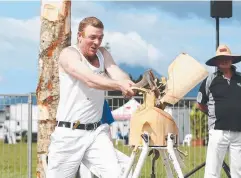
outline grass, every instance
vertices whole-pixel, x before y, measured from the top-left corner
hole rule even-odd
[[[28,156],[27,151],[27,143],[19,143],[15,145],[4,144],[3,142],[0,142],[0,178],[27,178],[28,173],[27,156]],[[188,156],[184,158],[184,160],[186,167],[183,171],[185,174],[199,165],[205,161],[206,155],[206,147],[180,147],[181,150],[187,152]],[[150,178],[151,168],[151,163],[152,155],[147,158],[142,169],[141,178]],[[159,158],[156,163],[156,178],[166,178],[165,170],[163,166],[162,160]],[[36,143],[32,143],[32,177],[35,178],[36,176]],[[118,146],[119,150],[129,155],[131,154],[131,149],[127,146],[120,143]],[[190,178],[203,178],[204,168],[201,168],[197,173],[193,174]],[[222,178],[226,177],[222,170]]]
[[[14,145],[8,144],[4,144],[1,140],[0,145],[0,178],[27,178],[28,165],[27,156],[28,156],[27,149],[27,144],[25,143],[19,143]],[[35,176],[36,164],[36,145],[37,144],[33,143],[32,148],[33,157],[32,162],[32,168],[33,172],[32,177],[37,177]]]

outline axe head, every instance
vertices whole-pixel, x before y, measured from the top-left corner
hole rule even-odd
[[[154,75],[151,69],[147,69],[149,70],[145,71],[141,80],[142,81],[140,81],[134,85],[135,87],[142,88],[148,85],[151,87],[156,83],[154,82],[155,78]]]

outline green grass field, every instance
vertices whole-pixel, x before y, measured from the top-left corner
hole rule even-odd
[[[27,161],[27,143],[19,143],[15,145],[10,145],[0,142],[0,178],[27,178],[27,168],[28,170]],[[205,161],[206,153],[206,147],[180,147],[180,150],[187,151],[188,155],[184,160],[186,167],[183,171],[185,174]],[[152,155],[147,158],[142,170],[141,178],[150,178],[151,168],[151,163]],[[161,159],[159,158],[155,165],[156,171],[156,178],[166,178],[165,171]],[[32,143],[32,177],[35,178],[36,172],[36,143]],[[131,154],[131,149],[127,146],[120,144],[118,147],[119,150],[129,155]],[[203,178],[204,168],[201,168],[197,173],[193,174],[190,178]],[[225,178],[226,176],[222,170],[222,177]]]

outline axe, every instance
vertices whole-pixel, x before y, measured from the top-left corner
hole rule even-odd
[[[154,93],[157,100],[157,105],[161,105],[160,101],[161,93],[159,90],[159,89],[155,81],[155,77],[151,69],[150,69],[145,72],[144,73],[142,78],[141,81],[140,81],[134,85],[133,84],[133,89],[135,89],[142,88],[148,85],[150,86],[150,88]]]
[[[158,98],[160,93],[157,92],[159,91],[157,85],[156,84],[154,75],[151,69],[150,69],[145,72],[144,73],[142,78],[141,81],[140,81],[134,85],[133,86],[133,87],[142,88],[148,85],[150,86],[151,90],[153,90],[155,93],[157,98]],[[158,91],[154,91],[157,90],[158,90]]]
[[[142,81],[140,81],[134,85],[134,87],[141,88],[142,88],[148,85],[149,83],[150,81],[151,83],[150,78],[150,73],[152,73],[151,69],[150,69],[146,71],[145,71],[141,80]]]

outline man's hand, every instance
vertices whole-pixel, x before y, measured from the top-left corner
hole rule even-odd
[[[120,81],[119,82],[120,90],[121,90],[124,97],[126,98],[130,98],[135,95],[135,94],[131,87],[136,84],[130,80],[122,80]]]

